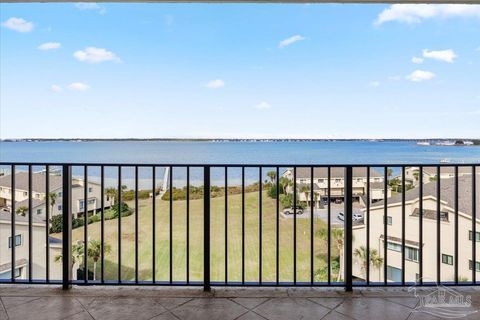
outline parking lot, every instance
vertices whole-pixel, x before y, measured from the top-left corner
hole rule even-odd
[[[331,203],[331,221],[332,225],[343,226],[344,222],[338,219],[338,213],[343,212],[344,214],[344,204],[339,204]],[[314,217],[322,219],[326,223],[328,219],[328,209],[326,205],[323,209],[314,209]],[[362,213],[363,206],[362,206],[357,202],[353,202],[353,213]],[[297,214],[297,219],[302,218],[300,219],[310,218],[310,212],[309,208],[304,210],[303,214]],[[281,212],[281,216],[287,219],[293,219],[294,215],[286,215]]]

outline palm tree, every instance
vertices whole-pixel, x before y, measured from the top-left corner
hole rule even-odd
[[[276,176],[276,172],[274,171],[269,171],[268,173],[267,171],[267,176],[269,177],[272,184],[275,182]]]
[[[366,246],[359,246],[361,247],[355,249],[353,253],[356,257],[360,259],[362,263],[362,267],[361,267],[363,275],[364,275],[364,279],[366,279],[366,275],[367,263],[369,263],[375,268],[379,270],[383,263],[383,258],[379,256],[377,250],[375,249],[370,249],[369,255],[369,259],[367,259],[367,251],[365,247]]]
[[[111,187],[110,188],[106,188],[105,193],[107,197],[108,198],[110,203],[110,207],[113,207],[111,206],[115,205],[115,202],[117,194],[117,190],[115,188]]]
[[[302,185],[300,188],[300,192],[303,193],[304,193],[307,205],[308,207],[309,203],[309,198],[310,190],[309,186],[305,185]]]
[[[51,212],[53,212],[53,209],[56,203],[57,197],[57,193],[53,192],[50,192],[48,195],[50,203],[51,209],[50,213]]]
[[[387,176],[390,177],[391,177],[393,173],[393,169],[391,168],[387,168]]]
[[[287,192],[287,188],[292,186],[294,182],[286,177],[281,177],[279,183],[280,181],[281,186],[283,190],[283,194],[286,194]]]
[[[93,280],[95,281],[96,279],[97,263],[99,259],[101,256],[101,250],[102,248],[101,241],[97,240],[91,240],[88,242],[87,251],[88,257],[93,259]],[[111,250],[111,246],[110,245],[105,243],[104,246],[104,254],[108,254]]]
[[[27,211],[28,211],[28,207],[26,206],[22,206],[16,209],[16,213],[21,215],[24,216],[25,216]]]
[[[341,277],[343,270],[343,258],[344,252],[343,254],[344,246],[344,233],[342,228],[332,228],[330,233],[330,237],[332,242],[335,246],[337,249],[339,253],[339,270],[337,276],[337,282],[341,281]],[[327,228],[322,228],[316,231],[317,236],[318,236],[323,239],[326,240],[328,236],[328,232]]]
[[[83,260],[84,251],[84,247],[82,242],[76,242],[78,243],[72,245],[72,255],[71,260],[72,258],[71,264],[72,262],[72,269],[76,262],[82,263],[81,262],[82,258]],[[53,261],[58,262],[62,262],[63,260],[62,254],[58,254]]]

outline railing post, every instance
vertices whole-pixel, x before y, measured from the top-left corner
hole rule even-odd
[[[204,291],[210,291],[210,167],[205,165],[204,170]]]
[[[352,167],[346,167],[345,174],[345,193],[344,197],[345,213],[345,221],[344,244],[344,271],[345,287],[345,291],[349,292],[352,291],[352,205],[353,207],[352,198],[353,194],[352,187]]]
[[[71,236],[72,227],[71,204],[71,166],[67,165],[63,165],[62,200],[62,219],[63,223],[62,228],[63,233],[62,244],[62,263],[63,275],[62,284],[63,290],[67,290],[71,288],[72,268]]]

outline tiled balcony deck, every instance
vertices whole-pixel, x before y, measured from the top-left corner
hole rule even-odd
[[[113,287],[76,287],[67,292],[58,288],[37,286],[0,286],[0,320],[7,319],[35,320],[46,319],[50,320],[61,319],[79,320],[88,319],[133,319],[137,320],[148,319],[162,320],[185,319],[231,320],[236,319],[246,320],[259,319],[368,319],[439,319],[434,316],[414,309],[419,303],[419,298],[415,298],[406,288],[372,289],[355,289],[353,293],[345,293],[342,289],[280,288],[216,288],[210,293],[201,292],[201,288]],[[472,306],[464,310],[471,311],[480,310],[480,288],[456,288],[463,296],[470,295],[472,300]],[[461,319],[480,319],[480,311],[466,316]],[[418,291],[424,294],[432,292],[433,288],[423,288]]]

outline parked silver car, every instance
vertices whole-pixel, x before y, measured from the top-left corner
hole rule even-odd
[[[283,210],[283,214],[288,215],[294,214],[295,212],[295,211],[294,207],[288,207]],[[303,208],[297,207],[296,210],[296,214],[299,215],[303,214]]]

